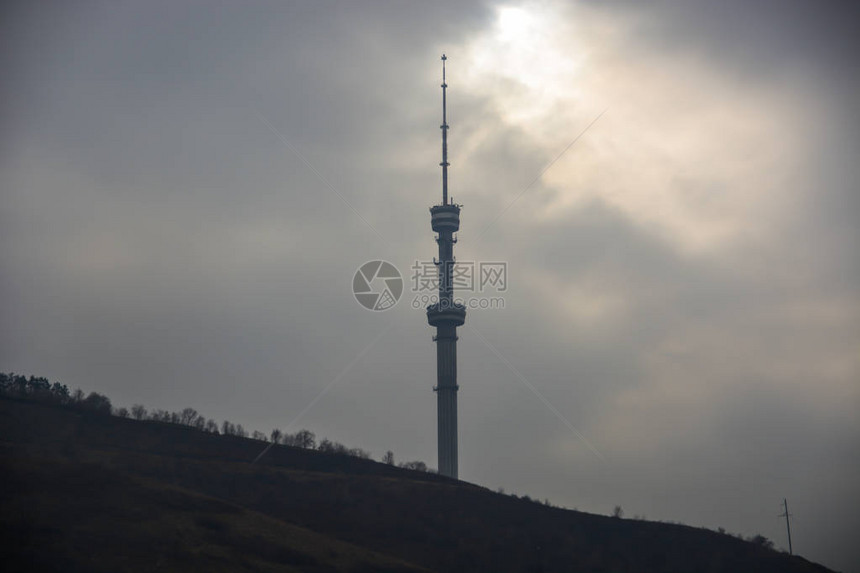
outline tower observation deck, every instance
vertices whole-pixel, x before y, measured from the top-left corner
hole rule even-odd
[[[447,58],[442,54],[442,101],[443,117],[442,128],[442,203],[430,208],[432,230],[436,232],[439,255],[437,262],[439,282],[438,302],[427,307],[427,318],[429,325],[436,328],[435,340],[437,352],[437,384],[434,389],[437,394],[438,471],[442,475],[458,478],[457,394],[459,387],[457,383],[457,327],[464,324],[466,313],[465,307],[455,302],[453,295],[453,247],[456,241],[453,235],[459,228],[460,205],[449,202],[447,184],[447,170],[449,165],[447,154],[447,135],[446,94],[445,62]]]

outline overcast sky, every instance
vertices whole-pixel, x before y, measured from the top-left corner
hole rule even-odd
[[[460,335],[460,478],[604,515],[620,504],[627,514],[766,536],[786,548],[780,501],[789,499],[796,552],[842,571],[860,572],[856,535],[860,525],[860,259],[857,255],[860,169],[860,20],[841,2],[624,2],[427,3],[423,2],[5,2],[0,22],[0,294],[0,370],[39,375],[108,395],[116,405],[195,409],[257,430],[306,428],[349,445],[436,465],[435,351],[424,313],[413,309],[409,267],[436,254],[427,208],[440,200],[440,54],[448,54],[451,195],[463,205],[458,261],[505,261],[509,267],[504,309],[470,311]],[[354,271],[373,258],[389,260],[403,272],[408,287],[397,307],[380,313],[363,309],[350,292]]]

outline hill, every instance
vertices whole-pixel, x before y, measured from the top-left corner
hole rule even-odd
[[[0,399],[0,426],[3,486],[0,492],[0,533],[4,542],[3,558],[5,571],[334,571],[541,572],[688,572],[825,573],[826,568],[732,536],[687,526],[615,518],[549,507],[429,473],[406,470],[368,460],[287,446],[276,446],[257,464],[249,463],[260,453],[261,441],[206,433],[181,425],[129,419],[34,402]]]

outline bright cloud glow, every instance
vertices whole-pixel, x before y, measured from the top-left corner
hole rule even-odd
[[[481,127],[465,147],[472,152],[498,133],[489,130],[518,130],[544,149],[547,162],[560,152],[604,109],[608,113],[542,177],[543,190],[533,189],[535,220],[564,218],[572,210],[594,200],[605,202],[688,253],[710,252],[748,241],[767,241],[775,200],[796,176],[804,152],[790,97],[773,89],[751,87],[694,58],[681,55],[644,55],[630,39],[636,24],[590,8],[541,3],[499,8],[495,24],[468,46],[469,61],[465,90],[488,101],[500,125]]]
[[[500,6],[495,24],[488,32],[471,45],[469,52],[469,64],[466,71],[467,81],[475,85],[490,85],[495,90],[505,93],[505,97],[498,100],[499,111],[507,121],[516,124],[527,124],[531,122],[543,122],[561,106],[578,96],[577,79],[586,57],[585,53],[575,42],[573,34],[566,41],[561,37],[572,32],[569,28],[553,24],[554,13],[547,5]]]

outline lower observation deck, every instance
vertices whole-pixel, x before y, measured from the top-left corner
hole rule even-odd
[[[453,303],[447,305],[436,303],[427,307],[427,317],[428,323],[432,326],[460,326],[464,324],[466,315],[465,305]]]

